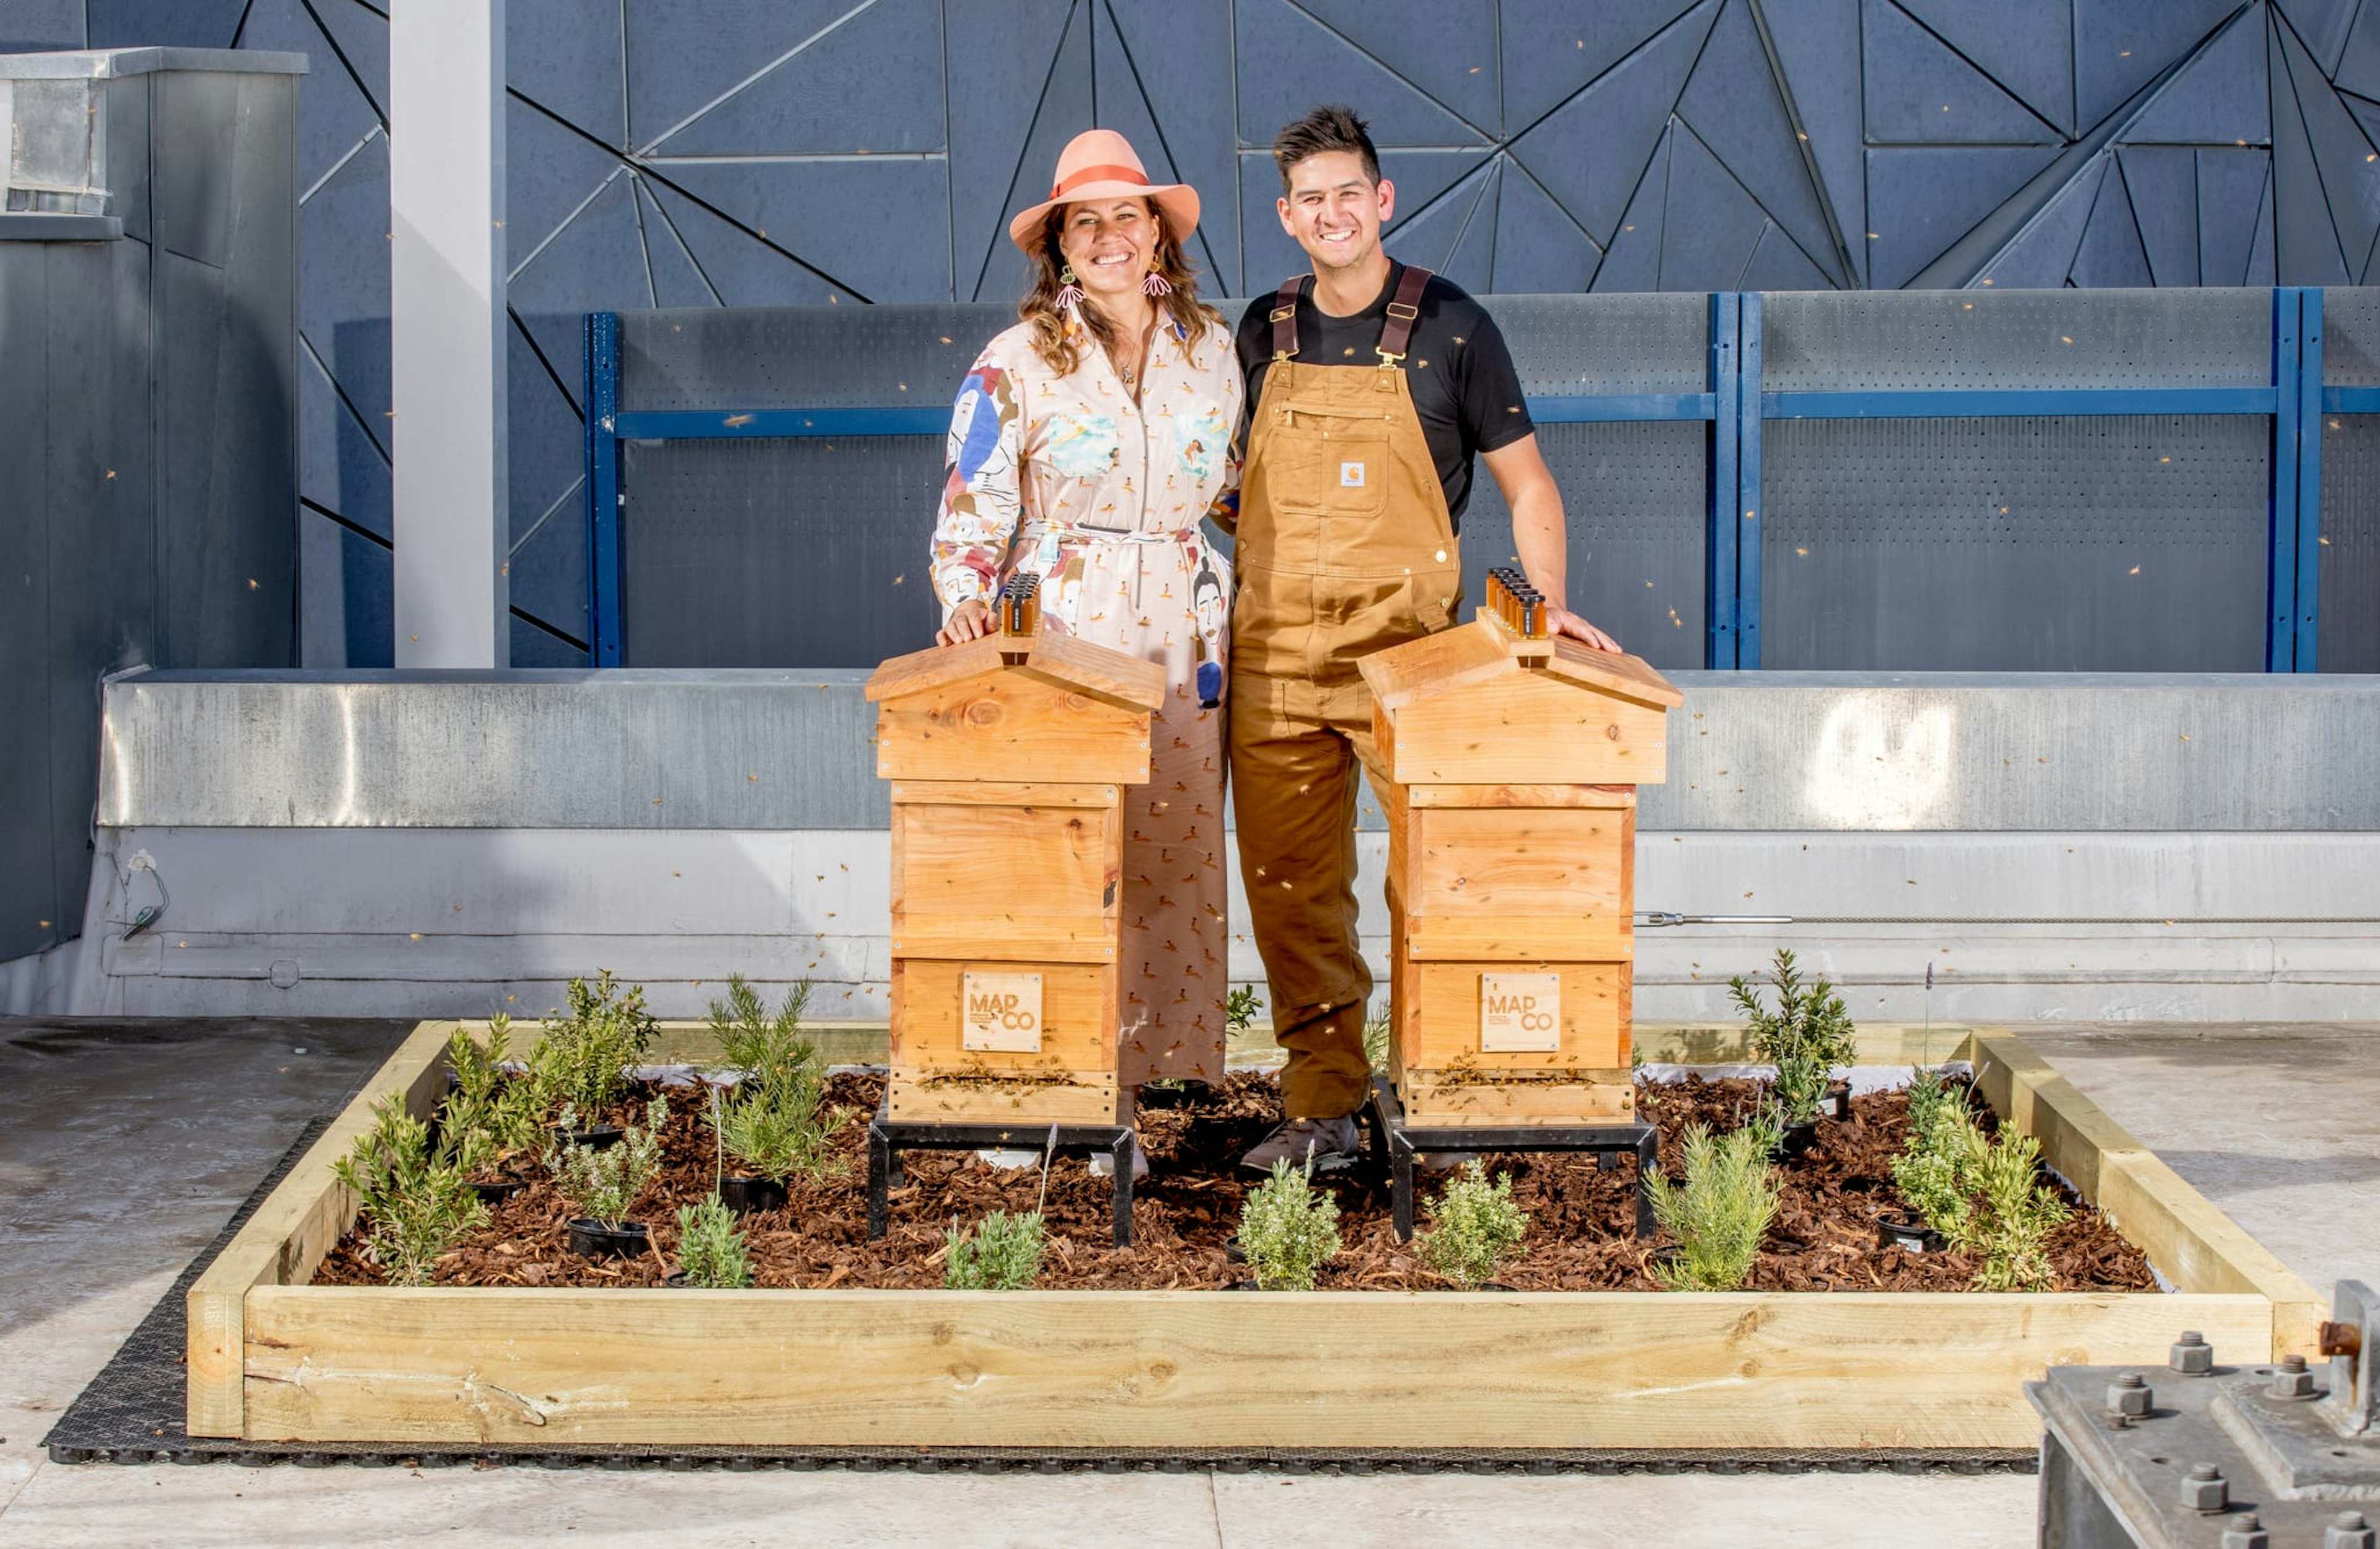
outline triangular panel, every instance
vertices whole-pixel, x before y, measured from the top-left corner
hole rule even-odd
[[[2248,263],[2243,284],[2251,287],[2269,287],[2277,283],[2277,262],[2274,204],[2276,184],[2269,177],[2263,190],[2250,249]]]
[[[1500,132],[1500,68],[1494,47],[1498,23],[1496,0],[1301,0],[1302,7],[1450,111],[1491,136]]]
[[[2073,48],[2072,0],[1995,0],[1987,6],[1973,0],[1899,0],[1903,8],[1998,84],[2055,127],[2070,134],[2073,132],[2072,68]]]
[[[341,398],[329,376],[301,349],[298,366],[299,399],[300,493],[303,497],[386,538],[392,531],[393,486],[389,457]]]
[[[1867,131],[1871,140],[1898,143],[2053,143],[2060,139],[2048,124],[1889,0],[1864,0],[1863,28]]]
[[[640,178],[637,180],[639,213],[648,262],[651,273],[656,306],[666,308],[714,306],[722,302],[703,276],[684,240],[657,202],[652,189]]]
[[[1107,0],[1097,36],[1099,103],[1102,122],[1120,128],[1124,121],[1110,104],[1155,116],[1151,143],[1126,130],[1146,158],[1164,158],[1175,177],[1189,183],[1202,194],[1202,213],[1194,258],[1213,277],[1200,282],[1204,295],[1241,294],[1234,118],[1228,93],[1214,91],[1199,72],[1177,67],[1180,60],[1230,58],[1229,18],[1213,7],[1135,5]]]
[[[1859,55],[1860,0],[1774,0],[1765,7],[1789,96],[1817,165],[1823,194],[1847,243],[1852,263],[1864,283],[1866,224],[1863,90]]]
[[[2270,140],[2266,48],[2262,13],[2250,8],[2208,44],[2168,83],[2125,131],[2127,143],[2268,144]]]
[[[624,170],[510,282],[506,299],[576,402],[583,378],[582,317],[586,311],[647,308],[654,305],[640,240],[630,176]]]
[[[304,338],[358,411],[366,429],[385,451],[391,445],[390,324],[390,198],[387,138],[375,135],[314,192],[301,213],[304,261],[298,271],[299,326]]]
[[[507,268],[516,269],[583,204],[622,169],[621,161],[519,97],[506,97],[505,200]]]
[[[660,175],[855,292],[862,299],[886,302],[946,300],[952,293],[947,223],[946,165],[939,161],[901,159],[669,163],[655,168]],[[902,241],[887,241],[884,233],[908,233]]]
[[[2376,236],[2380,236],[2380,161],[2364,131],[2292,35],[2283,30],[2283,45],[2298,104],[2320,175],[2323,189],[2346,265],[2359,284]]]
[[[1779,227],[1770,221],[1733,289],[1767,291],[1827,290],[1838,288]]]
[[[1503,162],[1490,162],[1477,176],[1457,189],[1449,207],[1464,211],[1451,250],[1438,268],[1449,280],[1469,292],[1484,295],[1492,289]]]
[[[1454,274],[1451,268],[1456,248],[1487,198],[1491,200],[1495,165],[1489,163],[1454,187],[1421,214],[1401,224],[1384,238],[1384,246],[1399,262],[1424,266],[1473,288]],[[1492,204],[1487,214],[1492,227]]]
[[[2269,153],[2260,149],[2206,149],[2196,151],[2200,284],[2210,286],[2245,285],[2252,242],[2265,201],[2270,166]]]
[[[1596,292],[1658,290],[1662,233],[1672,146],[1676,138],[1674,127],[1661,138],[1620,225],[1592,286]]]
[[[244,0],[87,0],[87,6],[73,7],[86,12],[87,34],[73,45],[97,50],[128,47],[173,47],[226,49],[233,47],[245,7]]]
[[[1769,219],[1767,213],[1689,128],[1682,127],[1672,133],[1667,201],[1664,213],[1658,288],[1667,291],[1711,291],[1735,289]]]
[[[845,152],[878,153],[941,151],[944,144],[944,62],[938,0],[877,0],[662,140],[658,152],[668,156]]]
[[[625,148],[625,116],[621,9],[577,0],[506,0],[505,16],[507,87],[528,97],[606,145]]]
[[[510,543],[516,544],[583,473],[585,459],[584,424],[572,398],[556,386],[517,322],[507,326],[507,500]]]
[[[1629,0],[1625,5],[1583,6],[1576,0],[1503,0],[1500,11],[1504,104],[1508,134],[1516,134],[1555,108],[1691,9],[1698,0]]]
[[[393,551],[303,507],[298,513],[299,585],[304,665],[310,667],[387,668],[394,664]]]
[[[1601,252],[1585,234],[1518,165],[1507,165],[1499,195],[1494,293],[1583,293],[1590,287],[1601,260]]]
[[[1512,153],[1591,235],[1609,245],[1658,141],[1718,9],[1717,0],[1707,0],[1683,24],[1670,29],[1511,145]]]
[[[1288,276],[1310,271],[1310,262],[1281,226],[1277,210],[1282,184],[1269,152],[1245,152],[1239,156],[1243,290],[1249,294],[1268,294]]]
[[[2284,29],[2275,26],[2270,40],[2272,78],[2277,90],[2273,128],[2274,177],[2272,215],[2278,283],[2296,285],[2346,285],[2351,283],[2324,190],[2284,51],[2293,46],[2284,42]]]
[[[2146,287],[2154,281],[2119,168],[2113,168],[2103,178],[2098,196],[2069,276],[2074,285],[2084,288]]]
[[[1452,145],[1489,140],[1419,90],[1285,0],[1235,0],[1235,58],[1239,90],[1239,133],[1244,144],[1268,146],[1281,128],[1324,102],[1359,104],[1376,145]]]
[[[577,638],[588,639],[589,543],[581,505],[575,499],[551,514],[510,555],[508,578],[512,604]],[[544,513],[542,508],[522,519],[524,530]]]
[[[510,619],[510,665],[515,668],[555,668],[584,667],[589,665],[587,653],[558,638],[556,634],[516,615]]]
[[[2196,152],[2189,148],[2130,147],[2120,152],[2120,168],[2155,285],[2196,287],[2199,283]]]
[[[1680,101],[1678,114],[1758,203],[1812,255],[1833,255],[1834,244],[1794,128],[1785,108],[1747,0],[1728,0]]]
[[[2110,161],[2103,154],[2088,161],[2082,173],[2058,191],[1980,272],[1976,282],[1997,288],[2058,288],[2065,285]]]
[[[817,274],[673,189],[657,182],[646,182],[645,190],[686,246],[710,288],[714,288],[726,306],[827,305],[835,292]]]
[[[381,10],[349,0],[309,0],[310,11],[330,35],[347,67],[375,105],[384,124],[387,120],[390,98],[388,80],[388,20]],[[313,73],[319,74],[330,61],[316,58]],[[242,47],[259,46],[249,36],[243,35]]]
[[[1018,0],[1009,6],[960,6],[948,8],[946,46],[953,57],[976,61],[968,90],[951,92],[949,103],[953,250],[957,300],[1012,300],[1022,292],[1026,263],[1006,235],[1007,222],[1015,213],[1044,199],[1062,147],[1092,123],[1090,25],[1079,0]]]
[[[246,34],[254,49],[305,53],[316,63],[298,91],[298,189],[301,194],[321,179],[382,122],[371,103],[331,54],[327,43],[297,0],[257,0]]]
[[[717,0],[638,0],[626,7],[626,94],[631,137],[639,148],[653,148],[673,129],[832,24],[852,8],[850,0],[771,0],[766,4],[720,5]]]
[[[1867,152],[1870,282],[1875,289],[1899,288],[2020,189],[2057,156],[2054,146],[1930,147],[1877,149]]]
[[[2276,0],[2278,8],[2295,33],[2314,56],[2325,77],[2336,75],[2340,67],[2342,49],[2358,9],[2359,0]]]
[[[1393,216],[1386,235],[1394,237],[1406,223],[1435,213],[1441,201],[1455,199],[1466,201],[1477,193],[1477,183],[1469,183],[1457,195],[1455,186],[1475,174],[1490,153],[1483,150],[1463,149],[1451,151],[1384,150],[1380,152],[1382,176],[1393,185]]]
[[[2334,79],[2338,88],[2369,98],[2380,99],[2380,6],[2365,5],[2358,14],[2347,41]]]
[[[2198,44],[2216,24],[2237,8],[2237,0],[2075,0],[2075,84],[2079,131],[2086,132],[2143,85]]]

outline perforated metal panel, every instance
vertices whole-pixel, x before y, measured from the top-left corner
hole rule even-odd
[[[2323,384],[2333,386],[2380,386],[2380,287],[2332,287],[2324,292]]]
[[[1016,321],[1013,306],[881,305],[813,309],[695,309],[621,313],[621,407],[625,409],[674,409],[947,406],[984,343]]]
[[[1535,396],[1697,392],[1707,388],[1710,301],[1705,295],[1626,294],[1601,296],[1500,296],[1486,300],[1510,348],[1525,393]]]
[[[1569,538],[1568,591],[1572,608],[1618,637],[1628,650],[1664,668],[1700,668],[1705,663],[1706,445],[1709,430],[1699,422],[1546,424],[1537,430],[1540,445],[1563,494]],[[1479,600],[1488,567],[1513,562],[1510,513],[1491,478],[1477,479],[1462,533],[1466,600]]]
[[[926,569],[943,445],[941,436],[632,442],[625,447],[622,562],[625,632],[623,665],[641,666],[861,667],[930,644],[938,616]]]
[[[2128,386],[2228,386],[2269,384],[2272,329],[2270,291],[2240,289],[1966,291],[1772,294],[1764,299],[1766,390],[2076,388]]]
[[[2317,666],[2325,673],[2380,673],[2380,415],[2331,414],[2323,416]]]
[[[1764,665],[1832,670],[2256,671],[2263,667],[2269,448],[2267,421],[2256,417],[2108,417],[1771,421],[1767,424],[1763,608]]]

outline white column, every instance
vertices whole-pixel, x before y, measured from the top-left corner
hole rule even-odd
[[[504,199],[504,0],[395,0],[389,25],[395,664],[401,667],[502,667],[509,664]]]

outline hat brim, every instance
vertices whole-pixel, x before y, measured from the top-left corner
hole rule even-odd
[[[1198,223],[1201,203],[1196,190],[1186,184],[1162,185],[1135,184],[1121,181],[1094,181],[1069,191],[1062,198],[1045,201],[1016,214],[1008,227],[1012,241],[1026,253],[1036,250],[1042,225],[1050,212],[1071,204],[1137,197],[1149,201],[1176,241],[1186,246]]]

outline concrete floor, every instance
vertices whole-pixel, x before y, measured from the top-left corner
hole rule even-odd
[[[558,1474],[534,1469],[436,1471],[48,1465],[39,1445],[50,1424],[314,1115],[333,1112],[403,1034],[404,1024],[379,1022],[66,1023],[0,1021],[0,1542],[9,1544],[295,1544],[331,1541],[757,1543],[788,1530],[831,1543],[1261,1545],[1575,1544],[2008,1546],[2034,1543],[2034,1480],[2022,1476],[1298,1477],[1262,1475],[992,1476],[821,1473]],[[2189,1026],[2078,1023],[2022,1030],[2085,1092],[2319,1287],[2347,1275],[2380,1283],[2380,1025]]]

